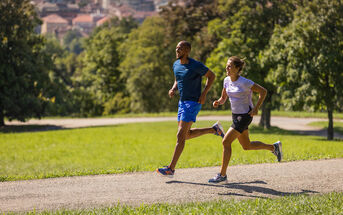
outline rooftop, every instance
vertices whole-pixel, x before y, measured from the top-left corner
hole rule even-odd
[[[103,24],[109,20],[111,18],[107,17],[103,17],[103,18],[97,21],[96,25],[99,26]]]
[[[89,14],[78,14],[77,17],[76,17],[71,21],[74,23],[93,23],[93,19],[91,15]]]
[[[50,15],[49,15],[45,17],[42,18],[43,21],[47,23],[63,23],[68,24],[68,21],[65,19],[56,14],[52,14]]]

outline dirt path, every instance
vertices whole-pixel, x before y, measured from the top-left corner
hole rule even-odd
[[[116,205],[117,203],[135,205],[163,202],[173,203],[197,201],[206,201],[219,199],[242,198],[267,198],[298,194],[308,194],[332,192],[343,192],[343,159],[311,161],[234,166],[230,166],[228,171],[229,181],[224,185],[216,185],[208,184],[207,180],[215,175],[220,167],[215,167],[188,169],[178,169],[173,179],[163,178],[152,172],[144,172],[128,174],[90,176],[47,179],[26,181],[4,182],[0,183],[0,212],[43,210],[89,208]],[[175,117],[157,118],[79,119],[37,120],[31,120],[25,125],[49,125],[61,128],[73,128],[139,122],[166,121],[175,120]],[[323,119],[273,117],[271,122],[273,126],[314,135],[327,135],[323,131],[306,125],[310,122]],[[206,116],[197,118],[200,120],[217,120],[226,121],[231,120],[229,116]],[[23,125],[18,122],[11,122],[10,125]],[[260,117],[255,117],[253,122],[257,123]]]
[[[343,159],[333,159],[331,160],[305,161],[235,166],[229,167],[228,175],[229,179],[228,184],[218,185],[208,184],[207,180],[215,175],[218,171],[219,167],[183,169],[178,169],[174,178],[172,179],[162,177],[153,172],[144,172],[128,174],[90,176],[49,179],[26,181],[6,182],[0,183],[0,212],[14,211],[51,210],[64,208],[69,209],[93,208],[117,205],[117,203],[133,205],[156,203],[174,203],[198,201],[206,201],[219,199],[244,198],[270,198],[298,194],[309,194],[333,192],[343,192]]]

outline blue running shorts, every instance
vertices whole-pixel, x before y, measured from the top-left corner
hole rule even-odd
[[[178,108],[178,122],[180,121],[189,122],[191,121],[196,122],[196,117],[199,112],[200,111],[202,106],[200,103],[193,101],[179,101]]]

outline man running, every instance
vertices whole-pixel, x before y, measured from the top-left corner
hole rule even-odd
[[[180,156],[184,148],[185,140],[200,136],[206,134],[215,134],[224,137],[224,132],[222,127],[219,122],[215,123],[212,127],[206,128],[191,128],[193,122],[196,122],[196,117],[206,99],[206,96],[212,85],[216,75],[203,64],[189,57],[189,54],[191,50],[191,44],[186,41],[180,41],[176,47],[176,56],[177,60],[173,63],[173,68],[175,79],[173,86],[169,91],[169,97],[172,98],[175,94],[176,90],[179,90],[180,98],[178,106],[178,125],[177,142],[171,163],[166,167],[157,169],[156,171],[164,176],[173,177],[175,171],[175,167]],[[201,93],[202,76],[205,76],[207,79],[204,90]]]

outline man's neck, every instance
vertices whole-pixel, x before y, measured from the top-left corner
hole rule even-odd
[[[189,63],[189,59],[188,56],[184,56],[186,57],[182,57],[180,60],[180,63],[183,64],[188,64]]]

